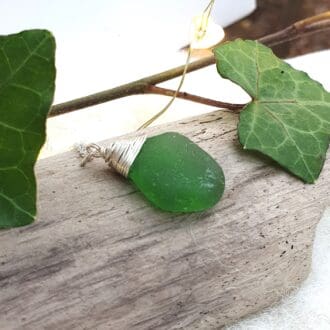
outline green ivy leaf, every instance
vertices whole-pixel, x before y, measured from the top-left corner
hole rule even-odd
[[[55,41],[50,32],[43,30],[29,30],[16,34],[5,36],[0,36],[0,167],[0,228],[5,228],[21,226],[31,223],[34,219],[36,214],[36,182],[34,172],[34,166],[41,147],[45,140],[45,126],[46,118],[52,102],[54,93],[55,67],[54,61],[55,53]]]
[[[323,88],[321,84],[313,80],[304,72],[293,69],[290,65],[277,58],[269,48],[255,41],[236,40],[222,45],[215,49],[218,71],[222,77],[227,78],[238,84],[252,97],[252,101],[241,111],[238,129],[239,139],[245,149],[256,150],[272,158],[285,168],[308,183],[312,183],[318,178],[323,166],[330,140],[330,94]]]

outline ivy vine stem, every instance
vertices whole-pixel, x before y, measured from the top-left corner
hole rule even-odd
[[[50,117],[63,114],[107,102],[112,100],[134,95],[143,94],[156,94],[170,96],[176,91],[158,87],[155,85],[180,76],[184,73],[185,66],[184,65],[147,77],[110,89],[69,101],[52,106],[48,116]],[[295,23],[280,31],[261,37],[258,41],[270,47],[303,37],[310,34],[317,33],[330,29],[330,10],[321,14],[306,18]],[[235,104],[227,103],[210,99],[195,95],[189,94],[185,92],[180,92],[177,97],[207,105],[214,106],[231,110],[237,111],[243,107],[243,104]],[[190,63],[187,68],[187,73],[195,71],[215,63],[215,57],[212,55]]]
[[[192,94],[185,92],[177,92],[177,93],[176,97],[179,98],[197,103],[201,103],[202,104],[230,110],[235,111],[239,111],[247,104],[237,104],[224,102]],[[155,85],[151,85],[146,88],[145,94],[155,94],[167,96],[171,96],[171,97],[175,94],[175,90],[165,88],[156,86]]]

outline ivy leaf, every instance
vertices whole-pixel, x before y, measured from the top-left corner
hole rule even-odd
[[[236,40],[222,45],[215,49],[218,71],[222,77],[227,78],[238,84],[252,97],[252,101],[247,105],[241,113],[238,128],[239,140],[245,149],[256,150],[270,157],[292,173],[308,183],[313,183],[319,176],[323,166],[330,140],[330,94],[323,88],[321,84],[311,79],[306,73],[294,69],[288,64],[277,58],[269,48],[255,41]]]
[[[5,36],[0,36],[0,167],[0,228],[5,228],[21,226],[31,223],[34,219],[36,214],[36,182],[34,172],[34,166],[41,147],[45,140],[45,124],[47,115],[53,99],[55,74],[54,56],[55,50],[55,41],[51,33],[45,30],[29,30],[16,34]]]

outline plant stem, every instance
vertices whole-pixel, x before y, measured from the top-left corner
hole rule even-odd
[[[179,98],[190,101],[207,105],[212,106],[219,108],[223,108],[228,109],[234,111],[238,111],[242,109],[246,104],[236,104],[219,101],[203,97],[185,92],[178,92],[176,96],[178,98]],[[152,85],[151,85],[146,89],[145,93],[152,94],[156,94],[161,95],[168,96],[172,97],[175,93],[175,91],[170,89],[160,87]]]
[[[272,47],[279,44],[296,39],[300,37],[330,29],[330,11],[327,11],[318,15],[312,16],[302,20],[298,21],[284,29],[275,33],[265,36],[258,40],[269,47]]]
[[[110,89],[66,102],[52,106],[49,115],[50,117],[70,112],[91,106],[107,102],[116,99],[128,96],[140,94],[153,93],[164,95],[168,95],[174,92],[154,86],[155,85],[182,75],[186,66],[183,65],[163,72]],[[319,32],[330,29],[330,11],[301,20],[278,32],[263,37],[257,40],[270,47],[295,39],[300,38],[306,35]],[[187,73],[203,68],[215,63],[215,59],[213,55],[190,63],[187,68]],[[180,93],[179,97],[184,98],[207,105],[222,104],[221,107],[228,106],[228,104],[223,102],[208,99],[194,95],[190,95],[185,93]],[[236,110],[243,105],[233,105],[234,109],[230,110]]]

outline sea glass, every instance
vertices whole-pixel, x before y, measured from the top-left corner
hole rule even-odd
[[[212,207],[218,202],[223,194],[225,183],[223,171],[216,161],[206,152],[193,142],[186,137],[176,132],[168,132],[163,134],[147,138],[141,149],[130,168],[128,177],[153,205],[163,210],[173,212],[192,212],[203,211]]]

